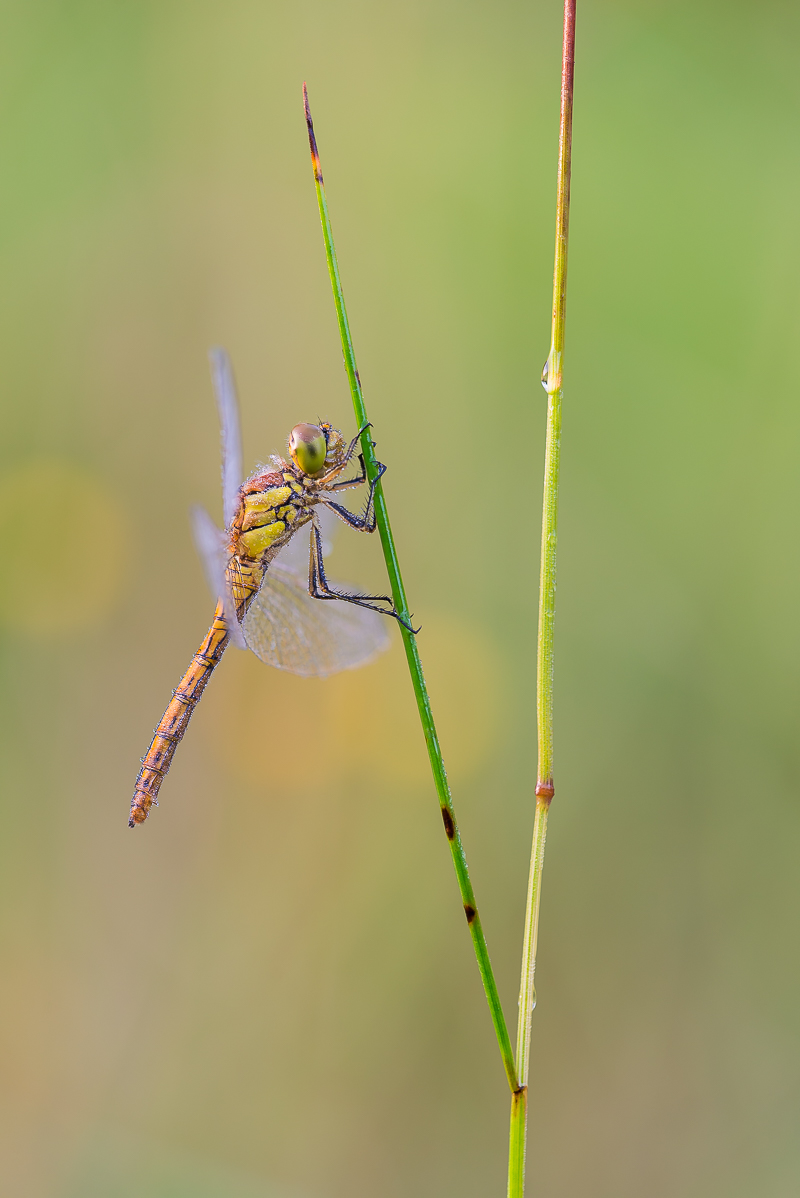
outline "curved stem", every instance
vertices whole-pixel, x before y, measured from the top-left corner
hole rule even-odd
[[[400,628],[443,820],[467,922],[507,1078],[512,1092],[518,1089],[512,1047],[493,972],[464,852],[423,673],[415,635],[401,622]],[[316,188],[328,264],[345,362],[357,427],[363,428],[368,421],[350,333],[328,211],[319,156],[305,84],[303,90],[306,119]],[[407,625],[411,620],[381,482],[377,481],[374,494],[374,509],[395,608]],[[372,482],[377,477],[378,469],[370,433],[368,428],[362,435],[361,442],[368,481]]]

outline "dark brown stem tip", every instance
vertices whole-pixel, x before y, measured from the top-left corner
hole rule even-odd
[[[322,184],[323,180],[311,113],[306,83],[304,81],[303,90],[304,108],[315,179],[318,183]]]
[[[551,800],[554,795],[554,787],[553,778],[538,781],[535,790],[536,797]]]

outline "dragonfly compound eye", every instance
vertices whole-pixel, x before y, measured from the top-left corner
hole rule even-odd
[[[321,471],[324,466],[327,452],[327,442],[324,432],[319,426],[307,424],[299,424],[292,429],[289,440],[289,449],[293,460],[300,470],[307,475],[314,475]]]

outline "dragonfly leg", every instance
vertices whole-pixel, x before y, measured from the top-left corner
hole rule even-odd
[[[360,438],[364,431],[371,426],[368,422],[359,431],[352,440],[339,463],[334,467],[325,475],[316,481],[319,487],[326,487],[328,480],[337,478],[349,463],[354,454]],[[362,462],[362,471],[364,471],[363,460]],[[364,475],[360,481],[363,481]]]
[[[366,422],[358,431],[352,440],[346,452],[344,460],[345,464],[350,461],[353,455],[362,435],[371,427],[371,422]],[[363,458],[362,456],[362,470],[364,469]]]
[[[333,501],[322,501],[329,509],[333,511],[354,530],[369,533],[375,532],[376,522],[374,510],[374,493],[378,482],[387,469],[383,463],[378,463],[378,473],[371,483],[369,492],[363,513],[359,516],[351,512],[342,505]],[[338,488],[334,486],[328,490],[344,489],[344,487]]]
[[[343,490],[362,484],[366,481],[366,470],[363,457],[363,454],[359,454],[360,470],[358,474],[349,479],[332,483],[324,488],[326,491],[331,492]]]
[[[358,485],[366,480],[366,470],[363,458],[363,454],[359,454],[360,466],[360,473],[352,479],[336,483],[332,482],[328,485],[328,480],[336,479],[351,461],[362,435],[371,425],[368,421],[357,433],[346,450],[340,463],[321,479],[317,480],[317,485],[320,489],[333,490],[344,489]]]
[[[330,587],[325,574],[321,534],[316,520],[313,520],[312,528],[309,579],[309,592],[312,597],[321,600],[341,600],[394,618],[402,625],[414,634],[418,631],[397,612],[391,596],[381,595],[359,595],[346,592],[337,591]],[[359,519],[350,513],[346,513],[352,519]]]

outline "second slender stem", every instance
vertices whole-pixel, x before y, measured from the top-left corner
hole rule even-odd
[[[509,1148],[508,1198],[523,1198],[524,1191],[530,1049],[532,1018],[536,1000],[534,984],[542,876],[549,807],[554,794],[553,755],[553,683],[558,491],[560,464],[563,353],[565,333],[568,233],[569,225],[576,0],[564,0],[564,14],[561,99],[551,349],[541,378],[548,397],[543,499],[537,658],[537,715],[538,763],[535,812],[521,973],[516,1063],[521,1092],[512,1102]]]
[[[530,1044],[532,1017],[536,1002],[535,985],[535,972],[542,871],[543,867],[548,816],[550,800],[546,798],[537,798],[536,804],[527,901],[527,907],[530,917],[526,923],[523,948],[519,1008],[520,1016],[519,1020],[516,1059],[520,1084],[525,1087],[528,1083]]]

